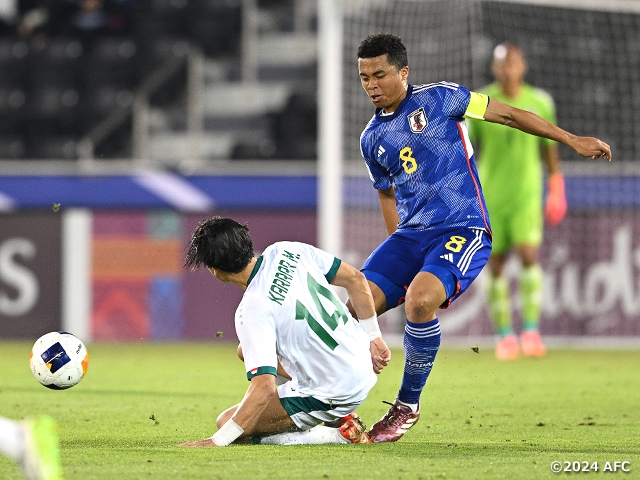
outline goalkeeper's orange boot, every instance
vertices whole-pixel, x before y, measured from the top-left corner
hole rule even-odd
[[[534,330],[532,330],[523,332],[520,336],[521,347],[523,355],[527,356],[536,357],[543,357],[546,353],[547,350],[541,339],[539,332]]]
[[[502,360],[512,360],[516,359],[519,355],[519,350],[518,341],[517,337],[513,334],[511,334],[502,338],[496,345],[495,355],[497,359]]]
[[[365,444],[372,443],[370,438],[366,430],[366,426],[355,412],[352,413],[342,418],[340,421],[339,431],[342,437],[343,437],[351,443],[360,443]]]

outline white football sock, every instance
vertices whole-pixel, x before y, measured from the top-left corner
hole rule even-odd
[[[410,407],[414,413],[417,412],[418,408],[418,404],[412,404],[401,401],[398,399],[397,401],[401,404]]]
[[[15,460],[20,460],[24,453],[24,434],[23,427],[19,422],[2,417],[0,417],[0,452],[9,457]]]
[[[313,444],[328,444],[351,443],[339,433],[339,429],[322,426],[317,426],[305,431],[285,433],[277,434],[261,438],[260,444],[292,445]]]

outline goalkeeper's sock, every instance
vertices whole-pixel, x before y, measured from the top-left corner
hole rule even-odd
[[[23,457],[25,441],[24,436],[24,430],[19,422],[2,417],[0,417],[0,453],[1,453],[15,460],[19,460]]]
[[[510,336],[513,332],[511,312],[510,295],[508,282],[504,276],[489,276],[487,294],[488,292],[489,309],[496,331],[501,337]]]
[[[350,443],[347,439],[342,436],[338,428],[333,428],[320,425],[305,431],[284,433],[277,434],[259,438],[251,443],[256,443],[278,445],[292,445],[315,444],[331,444]]]
[[[414,323],[407,320],[404,335],[404,344],[405,358],[404,373],[401,386],[398,395],[398,400],[404,404],[417,406],[422,391],[433,366],[435,358],[440,346],[441,336],[440,324],[437,318],[429,322],[423,323]]]
[[[534,264],[523,268],[520,277],[520,292],[522,304],[523,331],[538,330],[541,306],[543,283],[543,271],[539,264]]]

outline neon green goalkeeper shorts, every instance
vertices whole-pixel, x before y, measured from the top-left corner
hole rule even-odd
[[[513,209],[509,210],[504,208],[497,212],[489,211],[493,235],[493,253],[503,253],[518,245],[540,246],[543,236],[543,216],[541,206],[532,202],[523,208]]]

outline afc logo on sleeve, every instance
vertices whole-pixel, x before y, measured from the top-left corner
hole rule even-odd
[[[410,128],[413,133],[420,133],[424,131],[428,124],[428,121],[423,107],[420,108],[409,114],[407,117]]]

